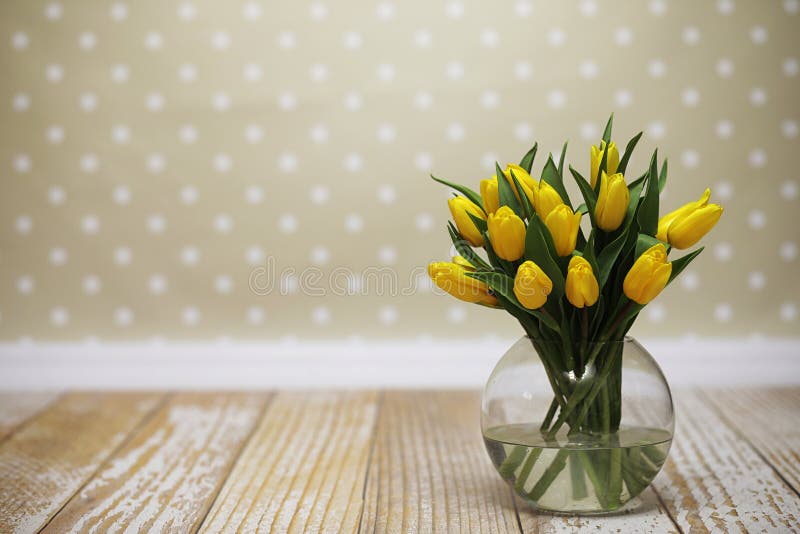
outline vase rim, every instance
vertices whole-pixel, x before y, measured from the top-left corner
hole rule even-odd
[[[637,341],[633,336],[625,335],[623,339],[619,340],[615,340],[597,341],[595,340],[586,342],[589,345],[595,345],[599,344],[606,345],[621,344],[634,343]],[[539,343],[543,344],[548,345],[556,344],[561,345],[563,341],[557,340],[539,340]],[[526,334],[522,337],[529,339],[531,339],[529,335]]]

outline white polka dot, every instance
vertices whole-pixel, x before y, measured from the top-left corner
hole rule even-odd
[[[34,291],[35,287],[35,282],[33,278],[29,275],[23,275],[16,280],[16,285],[18,292],[24,295],[28,295]]]
[[[118,84],[122,84],[127,82],[130,77],[130,69],[128,65],[122,64],[116,64],[111,67],[110,76],[112,81]]]
[[[434,161],[433,162],[433,157],[430,153],[426,152],[420,152],[415,155],[414,159],[414,163],[415,167],[424,172],[428,172],[432,169]]]
[[[327,307],[320,306],[315,308],[312,312],[312,321],[317,325],[325,325],[330,323],[331,319],[331,314]]]
[[[397,137],[397,133],[396,128],[393,124],[388,123],[384,123],[379,126],[377,132],[377,137],[380,142],[385,143],[390,143],[395,141]]]
[[[750,37],[754,44],[759,45],[764,44],[768,39],[768,33],[767,29],[762,26],[754,26],[750,31]]]
[[[321,245],[319,245],[312,248],[310,252],[309,258],[312,264],[319,266],[323,266],[327,264],[330,260],[330,252],[328,248]]]
[[[50,321],[52,325],[58,327],[62,327],[69,323],[70,317],[68,310],[62,306],[58,306],[50,309]]]
[[[299,284],[297,276],[291,273],[282,273],[280,281],[281,293],[284,295],[297,293],[299,289]]]
[[[381,185],[377,191],[378,200],[384,204],[393,204],[396,199],[396,191],[394,187],[390,185]]]
[[[396,70],[393,64],[384,63],[379,65],[376,72],[378,79],[384,82],[390,82],[395,79],[396,75]]]
[[[786,241],[781,244],[780,249],[780,255],[783,260],[787,262],[794,261],[797,257],[798,253],[798,249],[796,243],[790,241]]]
[[[748,274],[748,285],[750,289],[756,291],[760,290],[764,288],[766,284],[766,277],[761,271],[755,271]]]
[[[697,289],[700,285],[700,280],[699,276],[696,272],[692,271],[683,271],[679,277],[682,288],[688,291],[693,291]]]
[[[662,304],[656,302],[651,304],[647,308],[647,316],[649,321],[655,323],[663,323],[665,319],[667,314],[666,309]]]
[[[344,101],[345,108],[349,111],[357,111],[363,107],[363,98],[360,93],[353,91],[346,93]]]
[[[800,2],[797,0],[784,0],[783,5],[786,12],[793,15],[798,13],[800,10]]]
[[[227,93],[223,92],[217,92],[212,96],[212,100],[211,104],[213,109],[219,112],[224,112],[231,108],[232,101],[230,97]]]
[[[263,70],[261,66],[255,63],[247,63],[243,68],[243,78],[248,82],[257,82],[261,80],[263,76]]]
[[[481,156],[481,166],[487,171],[493,171],[496,167],[496,163],[499,159],[496,153],[492,152],[487,152]]]
[[[181,319],[184,325],[189,326],[194,326],[198,324],[201,318],[201,314],[199,310],[195,307],[185,307],[181,313]]]
[[[531,79],[533,75],[533,67],[529,62],[525,61],[517,61],[514,66],[514,74],[516,78],[523,81]]]
[[[52,83],[58,83],[63,80],[64,76],[64,69],[61,65],[57,64],[51,64],[46,66],[45,72],[45,76],[48,81]]]
[[[379,19],[383,21],[389,21],[395,18],[397,12],[397,8],[395,4],[391,2],[382,2],[378,4],[376,10],[376,14]]]
[[[309,77],[312,82],[319,83],[323,82],[327,80],[329,76],[329,71],[327,66],[323,64],[318,63],[311,66],[309,70]]]
[[[360,215],[353,213],[346,215],[344,222],[344,227],[347,232],[352,234],[359,233],[363,230],[364,224],[363,218]]]
[[[19,154],[14,157],[13,166],[16,172],[21,173],[26,173],[30,171],[32,167],[32,161],[29,155],[25,154]]]
[[[179,195],[181,202],[186,205],[192,205],[196,203],[198,199],[199,195],[198,189],[192,185],[188,185],[181,188]]]
[[[634,39],[633,32],[629,27],[620,27],[615,30],[614,34],[614,38],[615,42],[618,46],[627,46],[631,45]]]
[[[252,306],[247,308],[246,315],[246,319],[249,324],[254,325],[259,325],[263,324],[265,317],[265,312],[263,308],[256,306]]]
[[[249,21],[254,21],[260,18],[262,14],[262,9],[261,5],[257,2],[253,1],[249,1],[244,4],[242,11],[242,14],[245,19]]]
[[[459,324],[464,322],[467,316],[467,312],[464,306],[460,305],[452,305],[448,310],[447,314],[447,318],[450,323]]]
[[[25,32],[17,31],[12,35],[11,40],[12,47],[18,51],[25,50],[28,46],[30,42],[29,36]]]
[[[388,305],[382,307],[379,311],[379,320],[382,324],[386,325],[390,325],[395,324],[398,320],[399,315],[397,309],[393,306]]]
[[[197,79],[197,69],[195,65],[189,63],[185,63],[180,66],[178,70],[178,75],[181,80],[185,83],[191,83]]]
[[[226,173],[230,171],[233,166],[233,161],[231,157],[227,154],[223,153],[219,153],[214,156],[212,162],[214,169],[218,172],[222,173]]]
[[[452,80],[459,80],[463,78],[465,71],[463,63],[456,61],[450,61],[445,66],[445,73],[446,77]]]
[[[500,41],[500,36],[498,32],[493,28],[486,28],[481,31],[480,36],[480,42],[482,47],[489,48],[496,48]]]
[[[422,48],[431,48],[433,39],[432,34],[429,29],[420,29],[415,32],[413,38],[414,43],[417,47]]]
[[[560,47],[564,45],[567,39],[567,35],[565,31],[561,28],[555,27],[557,28],[552,28],[548,31],[546,36],[547,44],[551,47]]]
[[[716,66],[716,70],[719,76],[724,78],[728,78],[732,76],[734,72],[735,68],[734,64],[732,60],[728,58],[722,58],[718,60]]]
[[[797,305],[792,302],[786,302],[781,305],[780,310],[780,316],[782,321],[786,322],[790,322],[796,320],[798,313]]]
[[[245,190],[245,198],[247,203],[253,205],[260,204],[264,199],[264,191],[263,187],[256,185],[249,185]]]
[[[596,123],[589,121],[587,121],[580,124],[580,135],[582,139],[587,140],[593,140],[599,137],[599,131],[598,127]]]
[[[631,91],[627,89],[620,89],[615,92],[614,97],[615,102],[618,107],[623,108],[627,107],[631,104],[633,99],[633,95]]]
[[[94,154],[85,154],[81,157],[79,165],[82,171],[86,173],[92,173],[96,172],[99,166],[99,162],[97,156]]]
[[[722,242],[717,244],[714,248],[714,255],[717,260],[723,262],[727,262],[731,260],[733,256],[733,247],[730,243]]]
[[[81,49],[88,51],[94,49],[97,43],[96,35],[90,32],[84,32],[79,35],[78,43]]]
[[[68,258],[68,253],[64,248],[58,247],[53,247],[49,252],[49,262],[55,266],[59,266],[65,264]]]
[[[99,277],[95,275],[88,275],[83,277],[82,282],[82,288],[84,292],[88,295],[95,295],[99,293],[102,288],[102,283]]]
[[[729,303],[721,303],[716,305],[714,309],[714,317],[717,321],[722,323],[729,322],[733,317],[733,310]]]
[[[81,228],[83,233],[89,235],[93,235],[97,234],[100,228],[100,221],[97,216],[93,215],[87,215],[82,218],[81,223]]]
[[[683,29],[682,36],[682,40],[686,45],[693,46],[699,43],[701,36],[700,30],[696,27],[690,26]]]
[[[128,186],[123,185],[119,185],[114,187],[112,191],[112,200],[117,204],[121,205],[125,205],[129,204],[132,195],[130,190]]]
[[[147,217],[146,224],[148,231],[153,234],[159,234],[163,233],[166,228],[167,223],[166,219],[163,215],[159,214],[152,214]]]
[[[553,109],[560,109],[565,106],[567,101],[567,97],[563,90],[555,89],[548,92],[547,97],[547,102],[549,107]]]
[[[330,188],[326,186],[322,185],[316,185],[312,186],[309,192],[309,197],[312,203],[319,205],[323,205],[327,203],[330,197]]]
[[[214,285],[215,291],[220,294],[230,294],[233,289],[233,281],[231,277],[227,275],[220,275],[215,278]]]
[[[430,92],[424,91],[420,91],[415,94],[413,104],[415,108],[422,110],[427,110],[431,108],[433,104],[433,96]]]
[[[279,228],[282,233],[289,234],[296,232],[299,225],[296,217],[292,214],[284,214],[279,218],[278,225]]]
[[[230,215],[224,213],[220,213],[215,216],[213,222],[213,226],[215,231],[221,234],[229,234],[232,230],[234,225],[234,221]]]
[[[378,253],[378,258],[380,262],[384,265],[391,265],[395,263],[397,259],[398,254],[395,248],[387,245],[379,248]]]
[[[667,3],[663,0],[651,0],[649,4],[649,9],[652,14],[656,16],[661,16],[665,13],[667,9]]]
[[[799,128],[797,122],[793,120],[789,119],[785,119],[781,124],[781,130],[784,136],[788,138],[793,138],[797,137]]]
[[[12,101],[12,109],[17,112],[23,112],[28,110],[30,106],[31,102],[30,94],[25,93],[18,93],[13,96]]]
[[[114,310],[114,321],[116,325],[123,327],[129,326],[134,321],[134,316],[133,311],[126,307],[120,307]]]
[[[358,153],[350,153],[345,156],[343,163],[343,166],[346,171],[354,173],[362,170],[364,165],[363,157]]]
[[[514,11],[517,16],[522,17],[529,17],[533,10],[532,3],[527,0],[517,0],[514,5]]]
[[[733,134],[735,129],[733,123],[728,120],[722,120],[717,123],[715,128],[717,136],[723,139],[729,139]]]
[[[495,91],[490,90],[483,93],[481,97],[481,103],[484,108],[489,109],[494,109],[498,107],[500,103],[500,95]]]
[[[681,155],[681,161],[684,166],[688,168],[693,168],[697,167],[700,161],[700,157],[698,152],[693,149],[688,149],[683,151]]]
[[[761,210],[755,209],[751,210],[748,216],[748,223],[750,227],[755,230],[762,229],[766,224],[766,214]]]
[[[277,36],[277,43],[280,48],[286,50],[291,49],[295,47],[297,43],[296,36],[293,32],[289,31],[281,31]]]
[[[158,174],[163,172],[166,167],[166,161],[165,157],[161,154],[157,153],[152,153],[147,156],[146,161],[146,166],[149,173]]]
[[[148,282],[148,290],[151,294],[156,295],[162,295],[167,291],[168,287],[168,282],[166,277],[162,274],[154,274],[149,277]]]
[[[662,139],[666,134],[666,128],[663,122],[659,121],[652,121],[647,125],[647,129],[648,135],[652,137],[656,140]],[[590,138],[593,139],[597,137],[597,135],[595,135]]]
[[[48,202],[53,205],[60,205],[64,203],[66,199],[66,194],[63,188],[59,186],[51,186],[48,190]]]
[[[279,155],[278,162],[278,166],[281,171],[288,173],[295,172],[297,169],[298,163],[296,155],[288,152],[284,152]]]
[[[748,162],[751,167],[756,168],[761,168],[765,166],[767,162],[767,157],[766,152],[762,149],[758,148],[753,150],[749,152],[748,157]]]
[[[446,130],[446,137],[449,141],[454,142],[459,142],[463,140],[465,136],[465,129],[462,124],[456,122],[449,125]]]
[[[114,249],[114,260],[117,265],[122,266],[129,265],[132,260],[132,251],[127,247],[122,246]]]
[[[264,133],[263,128],[256,124],[249,124],[245,129],[244,136],[246,141],[251,144],[256,144],[261,142],[264,137]]]
[[[700,99],[700,95],[696,88],[686,88],[682,93],[682,101],[685,106],[690,107],[694,107],[698,105]]]
[[[146,34],[144,42],[146,48],[152,51],[159,50],[163,47],[164,42],[163,37],[160,33],[156,32],[150,32]]]
[[[128,14],[128,8],[126,4],[122,2],[116,2],[111,6],[110,13],[112,19],[118,22],[123,20],[127,18]]]
[[[533,129],[529,122],[522,122],[515,125],[514,130],[514,134],[516,139],[522,142],[529,142],[533,137]]]
[[[719,13],[724,15],[728,15],[733,12],[735,7],[734,0],[717,0],[717,9]]]
[[[320,144],[327,142],[330,136],[330,133],[326,125],[319,123],[312,126],[309,132],[309,136],[313,142]]]
[[[432,230],[434,225],[434,217],[429,213],[418,213],[415,219],[415,224],[417,229],[421,232],[426,233]]]
[[[196,18],[197,14],[197,10],[195,6],[190,2],[183,2],[178,6],[177,13],[178,17],[184,22],[188,22],[192,21]]]
[[[760,107],[766,103],[768,98],[766,92],[763,88],[757,87],[751,90],[749,97],[750,102],[753,106]]]
[[[347,31],[343,36],[343,44],[346,49],[353,50],[359,49],[363,44],[363,38],[360,33],[353,31]]]
[[[734,186],[730,182],[724,181],[720,181],[715,187],[715,194],[722,200],[729,200],[733,197],[734,191]]]
[[[782,69],[784,73],[787,77],[796,77],[800,68],[797,58],[786,58],[782,64]]]
[[[190,266],[194,266],[199,262],[200,256],[199,250],[195,247],[191,246],[187,246],[181,249],[180,256],[181,262],[185,265]]]
[[[797,182],[786,180],[781,186],[780,193],[782,197],[786,200],[793,200],[797,198],[798,194],[798,187]]]
[[[58,125],[52,125],[47,128],[46,135],[48,141],[52,144],[59,144],[64,141],[65,136],[65,132],[63,127]]]
[[[26,215],[21,215],[16,218],[15,222],[15,226],[16,230],[19,234],[26,235],[30,233],[33,227],[33,222],[30,216]]]
[[[445,13],[448,18],[457,19],[461,18],[464,13],[464,6],[462,2],[455,0],[451,0],[446,3],[445,8]]]
[[[579,75],[584,79],[592,79],[596,78],[599,72],[599,68],[596,62],[592,60],[587,59],[580,62],[578,69]]]
[[[245,258],[247,262],[250,266],[254,266],[263,265],[266,261],[266,253],[263,248],[257,245],[251,245],[246,249],[245,254]]]
[[[328,7],[324,3],[319,1],[316,1],[311,4],[310,9],[310,15],[312,19],[317,20],[322,20],[326,18],[328,14]]]
[[[46,5],[44,13],[46,18],[50,20],[57,20],[61,18],[63,14],[63,7],[57,2],[53,2]]]

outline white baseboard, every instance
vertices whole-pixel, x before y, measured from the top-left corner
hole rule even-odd
[[[366,342],[362,341],[238,343],[0,343],[0,390],[13,390],[80,388],[127,389],[167,388],[182,389],[239,389],[349,387],[462,387],[477,388],[482,386],[497,360],[514,340],[459,340]],[[767,339],[653,339],[641,341],[658,361],[672,385],[777,385],[800,384],[800,339]]]

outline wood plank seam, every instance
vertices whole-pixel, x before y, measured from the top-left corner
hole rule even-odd
[[[357,534],[361,534],[363,521],[366,508],[366,496],[369,479],[373,465],[373,461],[376,445],[378,429],[383,414],[385,395],[385,391],[380,390],[378,394],[377,405],[377,411],[372,432],[369,451],[362,489],[361,500],[362,498],[361,512],[357,530]]]
[[[56,395],[52,399],[30,414],[17,424],[4,436],[0,440],[0,446],[13,435],[27,426],[31,422],[57,402],[60,402],[62,398],[66,395],[66,391]]]
[[[60,507],[56,510],[40,528],[37,532],[41,532],[45,530],[69,503],[103,470],[106,466],[136,435],[166,404],[173,395],[173,393],[165,393],[154,405],[151,409],[128,433],[120,442],[97,467],[83,482],[69,498],[64,500]]]
[[[230,461],[228,469],[224,476],[220,478],[217,486],[207,508],[201,515],[192,532],[195,534],[201,529],[214,505],[219,497],[222,489],[233,471],[234,467],[259,427],[262,420],[266,414],[268,408],[275,396],[275,392],[270,392],[265,399],[264,404],[261,409],[259,414],[256,418],[252,428],[245,439],[241,443],[239,449]]]
[[[668,517],[672,522],[676,530],[680,534],[684,534],[682,527],[678,524],[677,520],[666,504],[661,494],[658,492],[653,483],[649,486],[657,498],[659,504]]]
[[[790,490],[800,499],[800,492],[769,459],[762,451],[759,447],[754,444],[741,429],[738,425],[725,414],[711,397],[704,392],[698,390],[699,395],[704,398],[709,404],[711,408],[724,423],[743,441],[748,444],[758,457],[765,463],[770,466],[778,478],[783,481]]]
[[[519,510],[517,502],[513,488],[509,487],[508,489],[510,501],[513,503],[515,515],[520,534],[525,534],[523,529],[522,522],[519,514]]]

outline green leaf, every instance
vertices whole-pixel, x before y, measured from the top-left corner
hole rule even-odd
[[[523,311],[538,318],[552,330],[559,331],[559,325],[551,316],[539,310],[532,310],[524,307],[519,301],[513,291],[514,279],[505,274],[496,272],[467,272],[466,275],[470,277],[481,281],[487,284],[493,291],[497,293]]]
[[[552,154],[550,154],[542,171],[542,180],[543,180],[554,188],[561,198],[563,202],[572,208],[572,205],[558,169],[552,158]]]
[[[533,206],[531,205],[530,200],[525,193],[520,182],[517,178],[513,169],[511,169],[510,173],[516,189],[520,194],[520,198],[523,210],[524,218],[529,219],[535,212]]]
[[[601,179],[602,173],[607,170],[607,160],[609,151],[607,144],[605,149],[602,153],[600,164],[598,168],[598,172],[596,176],[590,178],[594,178],[594,183],[593,190],[597,196],[599,192],[601,185]]]
[[[536,155],[538,148],[538,142],[533,145],[533,146],[524,156],[520,162],[520,166],[526,170],[529,174],[531,173],[532,165]]]
[[[638,206],[641,197],[641,193],[644,186],[644,182],[648,173],[645,173],[629,185],[629,204],[626,217],[633,217]]]
[[[617,259],[627,240],[630,229],[631,218],[627,223],[623,227],[622,232],[610,243],[601,250],[597,258],[597,262],[599,268],[598,283],[601,289],[604,287],[613,269]]]
[[[607,123],[605,127],[602,139],[608,144],[610,143],[614,114],[612,113],[609,118]]]
[[[705,249],[702,247],[682,257],[672,261],[672,269],[670,277],[668,284],[672,282],[689,264],[692,261]]]
[[[593,226],[595,226],[594,213],[597,199],[597,195],[590,185],[581,174],[570,165],[569,169],[575,180],[581,192],[584,199],[587,211],[583,213],[588,212]]]
[[[568,144],[568,141],[566,141],[563,146],[559,160],[558,167],[558,171],[563,183],[563,171],[565,162],[565,158]]]
[[[638,211],[638,220],[640,232],[653,236],[657,233],[659,209],[658,172],[657,167],[657,149],[652,156],[646,184],[645,194]]]
[[[457,184],[438,178],[431,174],[431,178],[435,181],[442,184],[447,186],[459,192],[483,210],[483,204],[480,195],[468,187]]]
[[[466,212],[473,222],[478,230],[482,234],[488,232],[488,224],[486,220],[479,217],[469,212]]]
[[[582,214],[586,214],[589,212],[589,208],[587,206],[585,202],[579,205],[576,211],[580,212]]]
[[[508,206],[519,216],[523,216],[522,209],[511,185],[506,178],[498,163],[496,163],[496,173],[498,182],[499,202],[499,206]]]
[[[659,177],[658,185],[659,187],[659,192],[662,192],[664,190],[666,183],[668,166],[667,163],[667,159],[665,159],[663,163]]]
[[[481,258],[466,240],[461,237],[454,225],[450,222],[448,222],[448,229],[452,242],[459,254],[477,268],[484,270],[490,270],[493,268]]]
[[[590,235],[582,254],[584,258],[592,267],[595,276],[598,276],[600,271],[598,261],[595,254],[595,229],[593,228],[590,233]]]
[[[564,287],[564,276],[557,262],[557,257],[552,254],[546,238],[545,233],[549,238],[549,231],[541,220],[538,215],[534,215],[527,228],[525,246],[525,259],[532,261],[538,265],[553,282],[552,298],[559,299],[563,295]]]
[[[617,172],[624,174],[626,170],[629,160],[636,145],[642,136],[644,132],[640,132],[630,140],[626,146],[625,151],[621,160],[618,167]]]
[[[652,247],[658,244],[667,245],[656,238],[647,234],[639,233],[637,240],[634,256],[634,261],[645,252]]]

